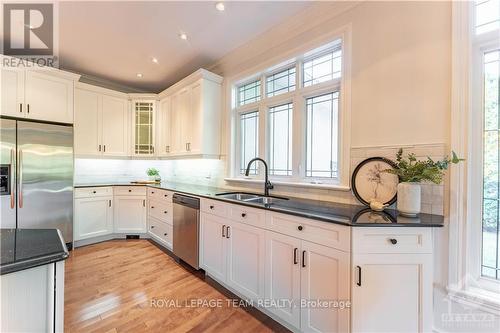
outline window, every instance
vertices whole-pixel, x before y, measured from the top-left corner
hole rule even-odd
[[[261,84],[260,80],[256,80],[256,81],[251,82],[241,86],[238,89],[238,105],[240,106],[259,101],[261,96]]]
[[[267,97],[271,97],[282,93],[289,92],[295,90],[296,70],[295,66],[274,74],[270,75],[266,79],[266,87]]]
[[[476,34],[481,34],[495,30],[500,28],[500,1],[496,0],[475,0],[475,28]]]
[[[292,58],[284,58],[276,63],[270,63],[258,73],[236,80],[232,86],[231,100],[236,101],[232,110],[233,130],[231,137],[234,148],[230,172],[233,177],[228,180],[240,181],[248,163],[252,158],[259,157],[267,161],[271,178],[275,183],[310,184],[307,186],[338,186],[344,189],[349,185],[349,139],[347,130],[342,131],[340,127],[349,128],[349,103],[341,104],[349,99],[344,94],[349,95],[349,86],[344,86],[345,79],[349,77],[349,62],[342,58],[350,51],[345,46],[345,38],[350,36],[347,26],[341,37],[332,38],[330,42],[299,54]],[[257,164],[252,164],[252,178],[261,180],[264,176]]]
[[[245,173],[248,162],[252,159],[258,156],[258,112],[254,111],[240,115],[240,135],[241,133],[240,141],[241,145],[240,149],[241,153],[240,162],[240,173],[243,174]],[[257,168],[256,164],[252,164],[250,171],[250,174],[257,174]]]
[[[334,50],[322,55],[316,56],[311,59],[304,62],[303,67],[303,83],[304,87],[305,87],[320,83],[338,78],[340,78],[341,74],[341,60],[342,54],[341,50]]]
[[[307,123],[307,138],[306,173],[306,177],[318,177],[335,178],[339,175],[337,167],[338,163],[338,102],[339,94],[336,92],[306,99]]]
[[[500,152],[499,140],[500,136],[499,95],[500,50],[499,49],[484,53],[483,60],[483,125],[483,203],[482,226],[482,252],[481,275],[487,277],[500,280],[500,251],[499,240],[500,234],[499,230],[500,180],[500,160],[499,156]]]
[[[269,174],[276,175],[292,176],[292,119],[293,103],[288,103],[283,105],[272,107],[269,110],[269,159],[270,167]]]
[[[153,154],[153,112],[154,102],[135,102],[135,154]]]

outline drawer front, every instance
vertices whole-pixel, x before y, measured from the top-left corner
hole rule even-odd
[[[340,250],[346,252],[350,252],[350,227],[336,224],[303,218],[290,215],[271,212],[266,212],[266,224],[268,229],[291,236],[295,237]]]
[[[149,199],[165,200],[169,202],[172,202],[172,197],[174,192],[169,191],[156,188],[147,187],[147,194]]]
[[[229,217],[231,220],[251,225],[258,227],[265,228],[265,211],[260,209],[251,208],[240,205],[229,205]]]
[[[432,253],[432,232],[431,228],[420,228],[400,227],[396,228],[384,227],[355,227],[353,230],[353,253]]]
[[[112,196],[113,194],[113,188],[111,187],[86,187],[84,188],[75,188],[74,193],[75,198],[84,198],[95,197],[108,196]]]
[[[163,222],[172,224],[173,219],[173,207],[172,203],[166,203],[155,200],[148,200],[148,215],[157,219]]]
[[[146,195],[146,188],[143,186],[114,186],[113,189],[115,195]]]
[[[167,247],[172,248],[172,238],[173,228],[170,224],[166,224],[155,219],[150,218],[149,221],[148,231],[150,235],[152,235],[159,239],[160,241],[164,242]]]
[[[222,217],[227,217],[228,215],[229,205],[217,200],[202,199],[201,202],[201,210],[206,213],[216,215]]]

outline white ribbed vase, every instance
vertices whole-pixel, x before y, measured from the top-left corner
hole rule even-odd
[[[402,182],[398,184],[397,191],[397,209],[401,215],[406,216],[414,217],[420,212],[421,204],[421,188],[419,183]]]

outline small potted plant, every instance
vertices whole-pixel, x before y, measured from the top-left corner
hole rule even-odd
[[[160,182],[161,180],[160,174],[158,170],[155,168],[148,168],[146,172],[149,177],[149,180],[157,182]]]
[[[464,160],[460,158],[452,150],[452,158],[445,157],[443,160],[435,161],[429,157],[423,161],[417,160],[416,156],[412,153],[408,154],[406,158],[403,155],[403,150],[399,149],[396,158],[396,162],[397,168],[384,170],[386,172],[399,176],[399,183],[397,189],[397,208],[401,215],[415,217],[420,211],[421,188],[419,183],[424,182],[431,182],[435,184],[441,184],[443,179],[444,173],[448,168],[450,164],[456,164]]]

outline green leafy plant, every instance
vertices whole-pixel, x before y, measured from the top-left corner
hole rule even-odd
[[[450,164],[456,164],[465,160],[458,157],[453,150],[451,159],[447,157],[439,161],[435,161],[428,157],[427,160],[421,161],[417,159],[414,153],[408,154],[406,158],[403,155],[403,149],[400,149],[396,155],[396,169],[387,169],[383,171],[389,173],[397,175],[400,182],[419,182],[428,181],[439,185],[442,182],[445,170],[447,170]]]
[[[148,176],[152,177],[153,176],[159,176],[159,170],[158,170],[155,168],[148,168],[146,172]]]

